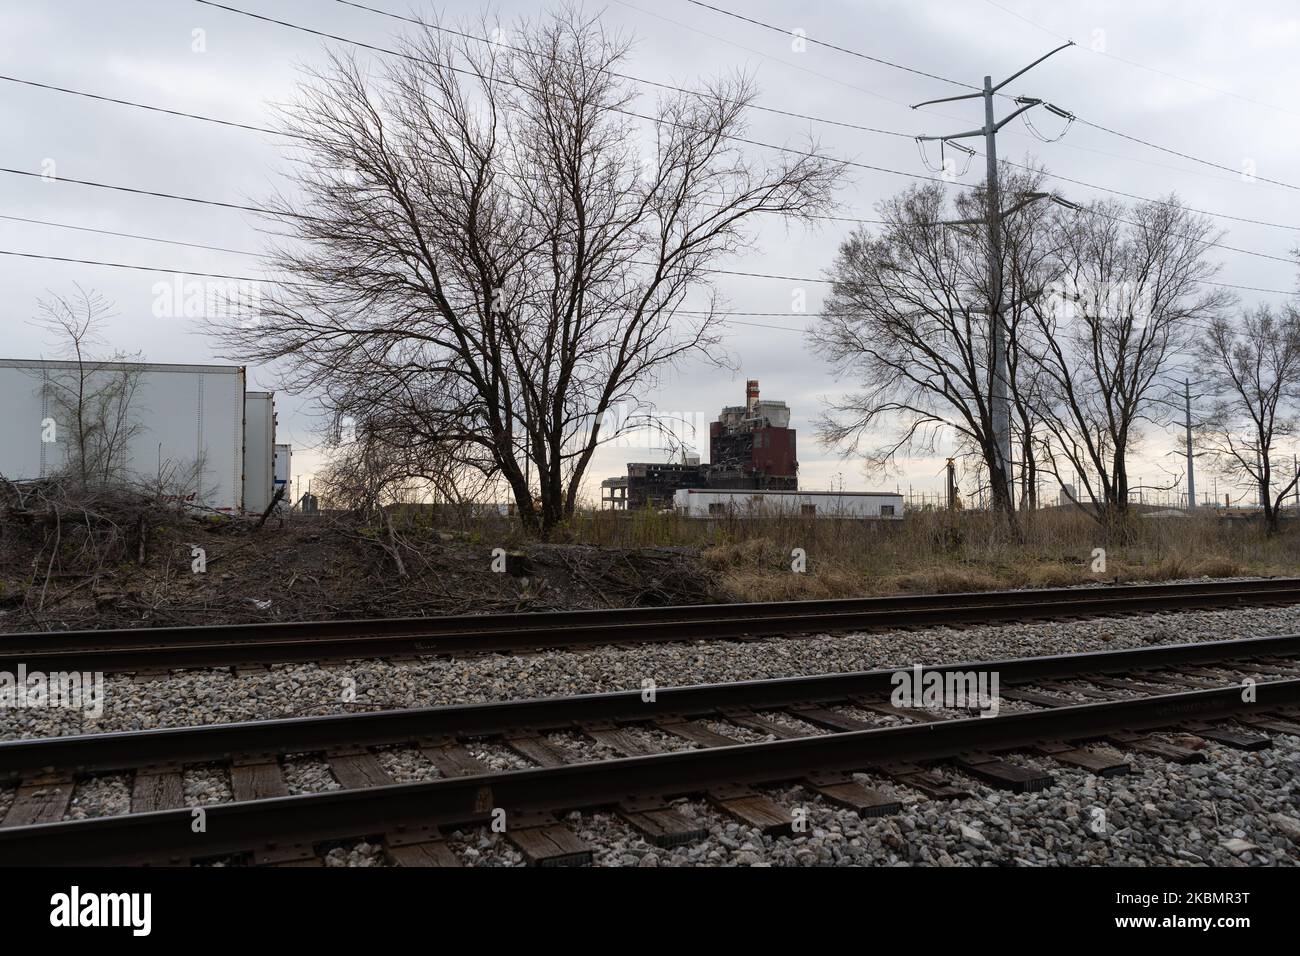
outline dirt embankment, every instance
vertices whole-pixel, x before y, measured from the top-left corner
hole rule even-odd
[[[272,519],[259,529],[254,522],[162,512],[146,516],[144,530],[137,519],[81,522],[73,515],[8,515],[0,519],[0,632],[138,627],[481,613],[700,603],[725,599],[713,575],[688,548],[607,548],[575,544],[528,543],[429,528],[400,530],[350,517]]]

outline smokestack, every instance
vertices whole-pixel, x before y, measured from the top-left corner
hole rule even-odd
[[[759,380],[747,380],[746,399],[747,415],[752,418],[756,415],[759,398]]]

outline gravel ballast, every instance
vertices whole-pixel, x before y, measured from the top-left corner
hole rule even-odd
[[[192,808],[234,801],[233,790],[228,769],[224,766],[208,765],[190,765],[183,769],[183,790],[186,806]]]
[[[131,776],[127,774],[113,774],[89,778],[78,783],[63,820],[76,820],[124,814],[130,812],[131,796]]]

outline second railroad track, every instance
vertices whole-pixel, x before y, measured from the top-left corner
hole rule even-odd
[[[28,669],[127,672],[370,658],[460,655],[493,652],[521,652],[600,645],[753,638],[785,634],[806,634],[1031,621],[1300,603],[1300,578],[894,596],[870,598],[430,617],[53,632],[28,632],[0,635],[0,671],[24,664]]]

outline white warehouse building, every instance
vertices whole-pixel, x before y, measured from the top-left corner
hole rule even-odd
[[[277,481],[274,397],[271,392],[246,392],[246,371],[238,366],[0,359],[0,476],[12,481],[36,480],[57,474],[69,464],[77,407],[105,419],[121,438],[121,453],[115,457],[128,477],[146,484],[162,483],[181,499],[219,511],[261,513],[269,504]],[[286,481],[288,476],[287,445],[281,456]]]
[[[754,490],[680,489],[674,493],[674,510],[689,517],[710,518],[733,516],[755,517],[774,516],[892,520],[903,520],[903,497],[900,493],[878,492],[837,492]]]

